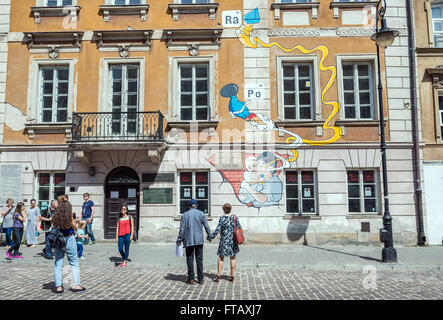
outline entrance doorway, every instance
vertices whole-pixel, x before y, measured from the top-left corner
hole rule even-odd
[[[128,167],[119,167],[112,170],[108,175],[105,182],[105,206],[104,233],[105,239],[115,239],[117,223],[120,213],[120,209],[123,204],[127,204],[129,214],[134,218],[134,239],[138,239],[139,221],[139,199],[140,181],[137,172]]]

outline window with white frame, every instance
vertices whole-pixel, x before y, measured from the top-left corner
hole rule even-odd
[[[379,200],[377,184],[377,170],[349,170],[347,173],[348,199],[348,211],[351,213],[377,213]]]
[[[73,1],[71,0],[46,0],[46,6],[69,6],[73,5]]]
[[[202,211],[206,214],[210,213],[209,212],[209,171],[184,171],[179,173],[179,209],[180,215],[189,210],[189,201],[192,199],[196,199],[198,203],[198,209]]]
[[[36,197],[37,203],[41,210],[43,210],[49,206],[51,201],[55,199],[59,196],[65,194],[65,182],[66,178],[64,172],[37,172]]]
[[[139,108],[139,90],[140,68],[138,64],[118,64],[114,65],[110,65],[110,77],[111,111],[113,112],[112,117],[112,134],[135,133],[137,132],[137,112]]]
[[[431,4],[432,19],[433,35],[434,43],[434,47],[443,47],[443,2],[438,2],[440,3],[435,3]]]
[[[68,112],[69,88],[69,66],[42,66],[40,69],[40,77],[39,75],[40,83],[39,97],[40,109],[40,121],[44,123],[58,123],[67,121]]]
[[[284,116],[285,120],[293,120],[297,119],[302,120],[308,120],[313,119],[314,113],[314,106],[313,71],[312,64],[308,63],[283,63],[282,65],[283,73],[283,84],[282,88],[283,92],[283,98]]]
[[[286,181],[286,212],[290,214],[316,214],[316,197],[315,176],[314,171],[285,171]]]
[[[141,4],[141,0],[113,0],[113,4],[118,5],[132,5]]]
[[[180,100],[180,120],[209,120],[210,113],[209,106],[209,64],[179,64]]]
[[[367,120],[375,118],[374,101],[373,79],[372,64],[369,62],[343,62],[342,67],[342,83],[343,93],[344,115],[344,119]]]
[[[280,0],[280,3],[305,3],[312,2],[312,0]]]
[[[443,95],[439,95],[438,99],[439,109],[438,116],[439,114],[440,127],[441,135],[441,139],[443,142]]]

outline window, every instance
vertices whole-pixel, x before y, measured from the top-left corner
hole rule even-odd
[[[117,5],[132,5],[141,4],[141,0],[114,0],[114,4]]]
[[[180,214],[182,214],[188,210],[189,210],[189,201],[192,199],[196,199],[198,203],[198,209],[202,211],[207,215],[209,211],[209,171],[195,171],[193,172],[180,172],[179,186],[180,206]]]
[[[65,173],[59,173],[41,172],[37,174],[37,192],[36,199],[39,207],[42,210],[46,209],[50,205],[50,201],[55,199],[59,196],[65,194]]]
[[[344,62],[342,66],[343,84],[343,95],[345,119],[374,119],[374,98],[373,85],[372,66],[370,62]]]
[[[438,98],[439,104],[439,116],[440,124],[441,136],[442,142],[443,140],[443,96],[439,96]]]
[[[286,171],[286,212],[292,214],[296,213],[301,214],[303,213],[314,214],[316,213],[316,193],[314,171]]]
[[[348,186],[348,208],[349,212],[354,213],[373,213],[378,212],[378,201],[377,178],[375,170],[353,170],[347,172]]]
[[[40,96],[39,100],[40,106],[40,119],[42,123],[59,122],[67,122],[68,108],[69,82],[69,67],[65,66],[40,67]]]
[[[179,64],[180,88],[180,120],[209,120],[209,64]]]
[[[110,92],[111,92],[112,124],[112,134],[133,133],[137,133],[137,115],[139,100],[139,80],[140,74],[139,65],[135,64],[123,64],[119,65],[110,65],[110,71],[111,79],[110,83],[111,87]]]
[[[71,6],[72,4],[72,0],[47,0],[46,3],[47,6]]]
[[[443,47],[443,3],[439,3],[431,5],[432,17],[433,34],[434,42],[434,46],[437,47]]]
[[[311,0],[280,0],[281,3],[304,3],[311,2]]]
[[[313,87],[312,64],[299,63],[293,64],[284,63],[282,66],[283,70],[283,93],[284,113],[284,117],[286,120],[297,119],[303,120],[304,119],[313,119]]]
[[[181,3],[184,4],[194,4],[205,3],[209,3],[209,0],[181,0]]]

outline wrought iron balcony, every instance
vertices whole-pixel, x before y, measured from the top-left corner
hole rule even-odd
[[[109,112],[87,113],[73,113],[72,136],[72,142],[95,142],[118,141],[156,141],[163,140],[163,121],[164,117],[160,111],[149,112]]]

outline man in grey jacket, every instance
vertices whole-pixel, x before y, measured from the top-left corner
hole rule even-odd
[[[197,202],[195,199],[191,199],[189,205],[190,209],[184,213],[181,218],[179,234],[177,240],[177,245],[180,245],[183,241],[183,246],[185,247],[186,253],[188,272],[188,280],[185,282],[189,284],[194,284],[194,276],[195,278],[193,261],[195,252],[195,256],[197,267],[198,284],[203,284],[203,249],[204,237],[202,227],[203,225],[208,236],[211,233],[205,214],[201,211],[197,209]]]

